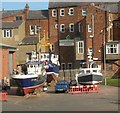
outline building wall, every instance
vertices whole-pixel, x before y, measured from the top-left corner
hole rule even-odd
[[[25,20],[25,14],[23,13],[19,14],[18,14],[11,16],[10,16],[0,19],[0,21],[5,22],[11,22],[16,20],[16,16],[22,16],[22,20]]]
[[[25,35],[28,36],[38,36],[38,34],[34,35],[30,35],[30,25],[37,25],[41,27],[40,30],[40,35],[43,36],[44,34],[44,29],[45,31],[45,36],[47,36],[48,32],[48,19],[45,19],[41,20],[43,19],[39,20],[35,19],[37,20],[26,20],[25,27]]]
[[[60,9],[63,9],[61,8],[57,8],[58,14],[60,16],[56,17],[52,17],[52,10],[54,9],[49,9],[49,24],[50,34],[50,38],[55,38],[55,36],[58,40],[58,34],[60,40],[63,39],[68,35],[72,38],[70,39],[75,39],[76,37],[80,40],[83,40],[85,45],[83,46],[85,47],[84,54],[84,59],[82,55],[79,59],[79,61],[81,60],[87,60],[88,48],[94,48],[94,57],[99,59],[100,61],[101,59],[101,54],[102,56],[101,50],[103,42],[102,42],[103,40],[100,34],[100,31],[105,29],[105,12],[102,10],[94,6],[79,6],[77,7],[68,7],[64,8],[65,10],[65,16],[61,17],[60,14]],[[78,61],[76,61],[76,50],[75,43],[74,47],[60,47],[60,51],[61,61],[62,61],[66,63],[71,62],[73,63],[73,65],[77,63]],[[94,37],[92,38],[90,38],[91,33],[88,32],[88,25],[91,24],[92,24],[92,19],[91,14],[95,15],[94,16]],[[57,24],[57,22],[60,27],[60,24],[65,24],[66,30],[65,28],[65,33],[60,33],[60,29],[59,28],[57,29],[55,28],[55,24]],[[72,33],[69,32],[69,25],[70,23],[74,23],[74,32]],[[68,12],[69,8],[74,8],[74,15],[72,16],[68,15]],[[86,8],[87,14],[86,16],[82,16],[82,9],[85,8]],[[78,26],[80,22],[81,24],[81,32],[79,32]],[[68,60],[68,56],[69,54],[69,58]],[[102,23],[101,21],[102,19]]]
[[[0,68],[1,72],[0,70],[1,79],[0,77],[1,80],[5,78],[3,77],[7,77],[8,79],[9,75],[9,60],[8,62],[9,57],[8,59],[9,55],[8,57],[9,53],[8,49],[2,49],[0,48],[1,64],[0,66],[2,66]]]
[[[4,30],[0,29],[0,35],[2,38],[2,43],[7,44],[13,46],[18,46],[18,44],[25,36],[25,29],[24,31],[25,27],[25,22],[23,22],[18,28],[12,29],[12,37],[9,38],[3,37],[3,31]]]
[[[20,64],[24,64],[26,61],[27,55],[26,54],[27,52],[31,52],[32,50],[36,51],[36,45],[22,45],[18,47],[18,51],[16,52],[18,56],[17,57],[18,61],[17,59],[17,65]]]

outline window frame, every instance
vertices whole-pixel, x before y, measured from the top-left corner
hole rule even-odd
[[[61,69],[63,70],[64,70],[66,69],[66,63],[61,63]],[[63,64],[65,67],[64,69],[63,68]]]
[[[30,27],[30,35],[34,35],[35,33],[35,29],[34,25],[30,25],[29,27]],[[31,28],[32,26],[33,28],[32,30]]]
[[[35,30],[34,34],[38,34],[40,31],[40,26],[36,25],[35,26]]]
[[[82,16],[86,16],[87,14],[86,8],[83,8],[82,11]]]
[[[73,14],[74,16],[74,8],[69,8],[69,13],[68,14],[72,16]],[[72,11],[71,12],[71,10],[72,10]]]
[[[79,41],[77,42],[78,44],[78,48],[77,46],[78,50],[78,54],[84,54],[84,41]],[[82,47],[81,45],[82,43]],[[82,50],[82,51],[81,52],[81,50]]]
[[[91,33],[92,31],[92,25],[89,24],[88,27],[88,32]]]
[[[60,31],[61,33],[65,33],[65,24],[61,24],[60,27]],[[61,27],[64,26],[64,28]]]
[[[70,23],[69,26],[69,32],[74,32],[74,23]],[[72,27],[73,24],[73,29]]]
[[[3,29],[3,37],[6,38],[11,38],[13,36],[13,32],[12,29]]]
[[[119,50],[117,49],[119,49],[119,45],[117,44],[107,44],[106,47],[106,54],[119,54]]]
[[[65,16],[65,9],[60,9],[60,16]],[[63,12],[62,13],[62,11],[63,11]]]
[[[57,10],[56,9],[52,9],[52,17],[57,17]]]
[[[67,69],[72,69],[72,63],[67,63]],[[68,65],[71,65],[71,68],[69,68],[70,66]]]

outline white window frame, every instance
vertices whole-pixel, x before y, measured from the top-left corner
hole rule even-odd
[[[34,25],[30,25],[30,35],[34,35],[35,31]],[[32,29],[32,27],[33,27],[33,28]]]
[[[65,24],[61,24],[60,27],[60,32],[65,33]],[[64,27],[64,28],[63,29],[63,27]]]
[[[54,44],[51,44],[50,47],[51,51],[54,51]]]
[[[92,55],[93,51],[93,48],[88,48],[88,54]]]
[[[69,26],[69,30],[70,32],[74,32],[74,23],[70,23]]]
[[[78,54],[84,54],[84,41],[78,41]]]
[[[88,32],[90,32],[91,34],[92,30],[92,25],[88,25]]]
[[[119,45],[117,44],[107,44],[106,47],[106,54],[119,54],[119,50],[117,49],[119,49]]]
[[[3,37],[6,38],[11,38],[13,33],[12,29],[3,29]]]
[[[58,29],[58,24],[55,24],[55,29]]]
[[[38,34],[40,31],[40,26],[36,25],[35,26],[35,34]]]
[[[65,10],[64,9],[60,9],[60,16],[65,16]]]
[[[82,16],[86,16],[87,13],[86,8],[83,8],[82,11]]]
[[[69,8],[69,13],[67,14],[71,15],[74,15],[74,8]]]
[[[52,17],[57,17],[57,11],[58,10],[54,9],[52,11]]]

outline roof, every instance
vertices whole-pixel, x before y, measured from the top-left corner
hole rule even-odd
[[[11,16],[18,14],[20,14],[24,12],[24,10],[2,10],[4,11],[0,11],[0,15],[2,15],[2,19],[3,18]]]
[[[83,6],[81,5],[87,5],[91,3],[87,2],[49,2],[49,8],[59,8],[63,7],[76,6],[81,6],[79,5]]]
[[[99,6],[100,8],[106,11],[113,13],[118,13],[119,12],[120,14],[119,6],[120,8],[120,2],[107,2],[103,3],[100,3]]]
[[[16,47],[14,46],[9,45],[1,43],[0,44],[0,48],[5,48],[16,49]]]
[[[57,1],[53,2],[53,0],[50,0],[49,4],[49,8],[58,8],[67,7],[72,6],[70,7],[75,6],[83,6],[88,5],[92,3],[94,2],[91,2],[84,2],[86,1],[82,2],[81,0],[78,0],[78,2],[73,2],[76,0],[67,0],[67,3],[66,0],[60,0],[63,2],[55,2]],[[105,0],[101,2],[97,1],[99,2],[95,2],[93,3],[98,6],[100,7],[98,8],[102,8],[100,9],[107,11],[114,13],[120,12],[120,10],[117,9],[120,7],[120,2],[109,2],[106,0]]]
[[[17,28],[21,25],[23,21],[22,21],[18,20],[20,21],[8,22],[4,22],[0,23],[0,28],[4,29],[8,29],[7,28],[9,29],[10,28]]]
[[[30,35],[29,37],[25,37],[19,44],[20,45],[34,45],[38,43],[38,37],[36,37],[32,36],[32,38]]]
[[[27,20],[28,19],[44,19],[48,18],[48,10],[30,10],[28,14]]]

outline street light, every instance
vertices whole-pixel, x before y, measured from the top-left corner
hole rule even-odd
[[[100,32],[102,36],[103,44],[103,49],[104,53],[102,54],[104,54],[103,59],[104,57],[103,61],[104,65],[104,73],[105,81],[105,85],[107,85],[106,76],[106,45],[104,35],[104,31],[102,29],[101,32]]]

